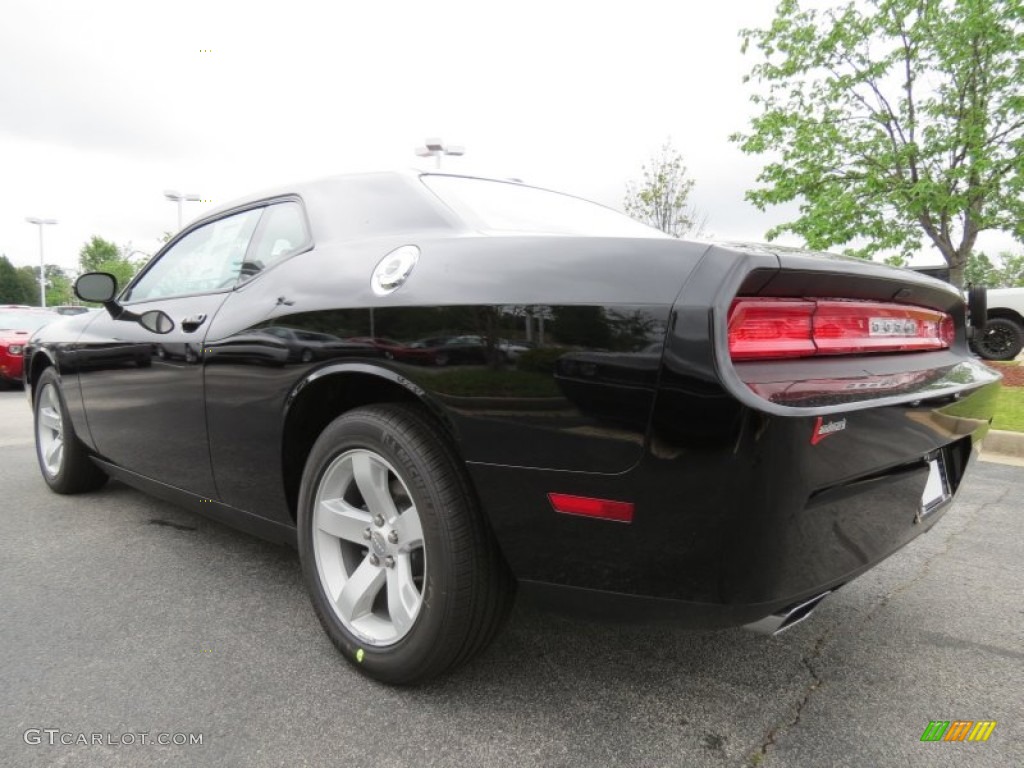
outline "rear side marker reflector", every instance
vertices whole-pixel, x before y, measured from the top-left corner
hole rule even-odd
[[[728,338],[730,354],[733,360],[773,359],[830,355],[931,350],[949,348],[955,339],[955,327],[951,316],[940,311],[920,307],[890,303],[831,299],[740,298],[733,300],[728,319]]]
[[[599,499],[555,493],[547,493],[548,498],[554,510],[558,513],[583,516],[628,523],[632,522],[634,511],[634,504],[625,502]]]

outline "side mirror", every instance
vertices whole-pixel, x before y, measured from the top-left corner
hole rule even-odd
[[[84,301],[101,303],[114,320],[137,322],[148,331],[161,335],[170,333],[175,327],[174,320],[164,312],[159,310],[150,310],[139,315],[121,306],[115,299],[117,288],[116,278],[111,273],[94,272],[84,274],[77,279],[74,288],[76,295]]]
[[[106,303],[112,300],[116,294],[117,285],[116,278],[110,273],[99,272],[85,273],[76,280],[74,288],[75,294],[83,301],[99,303]]]
[[[162,311],[158,310],[151,310],[144,313],[138,317],[138,322],[146,329],[157,334],[167,334],[174,330],[175,324],[171,317]]]

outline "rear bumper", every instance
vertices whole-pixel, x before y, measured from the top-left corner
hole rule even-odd
[[[659,369],[650,386],[653,399],[641,461],[619,475],[470,465],[477,489],[508,561],[529,591],[561,600],[562,608],[605,605],[601,615],[660,616],[703,627],[749,624],[844,585],[931,528],[950,509],[948,501],[922,516],[922,503],[930,474],[930,461],[940,456],[954,497],[992,418],[999,376],[969,356],[961,295],[946,284],[865,262],[743,247],[713,247],[690,275],[673,306]],[[728,311],[736,296],[818,297],[901,303],[948,312],[955,325],[955,343],[939,351],[733,362],[728,345]],[[630,524],[555,514],[545,495],[552,492],[632,503],[635,510]],[[586,448],[597,457],[615,432],[615,422],[605,419],[606,428]]]
[[[951,506],[949,500],[922,516],[921,502],[929,476],[928,459],[942,456],[950,493],[954,497],[988,427],[999,378],[924,400],[860,408],[842,414],[781,416],[754,409],[719,391],[660,394],[644,459],[630,471],[615,476],[478,465],[469,467],[507,560],[529,593],[568,608],[632,618],[668,618],[702,628],[746,624],[849,582],[931,528]],[[635,503],[634,522],[627,524],[556,514],[545,498],[549,491]],[[843,427],[819,436],[823,423],[843,422]]]

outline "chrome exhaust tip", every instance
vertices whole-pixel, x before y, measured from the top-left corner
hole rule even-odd
[[[808,617],[823,600],[831,594],[833,590],[828,590],[813,597],[789,607],[779,612],[765,617],[755,622],[743,625],[743,628],[759,634],[770,635],[776,635],[796,625]]]

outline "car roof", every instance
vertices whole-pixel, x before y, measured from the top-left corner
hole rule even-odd
[[[233,200],[212,210],[188,226],[183,232],[231,211],[266,202],[289,197],[300,197],[307,210],[314,240],[320,243],[332,240],[349,240],[411,232],[440,233],[469,230],[468,224],[418,180],[424,176],[441,176],[490,181],[527,186],[516,180],[434,170],[404,169],[398,170],[335,175],[271,188]]]
[[[391,235],[401,232],[444,232],[464,228],[458,217],[418,182],[419,173],[388,171],[382,172],[338,175],[271,188],[233,200],[210,211],[178,233],[172,243],[188,231],[234,210],[284,198],[302,198],[313,240],[322,243]]]
[[[425,175],[437,175],[509,182],[509,179],[495,179],[483,176],[451,173],[438,170],[424,171],[416,169],[400,169],[394,170],[339,174],[274,186],[237,198],[213,209],[203,216],[203,219],[215,217],[227,211],[265,200],[296,195],[304,197],[331,193],[341,186],[356,190],[360,187],[379,182],[407,185]]]

